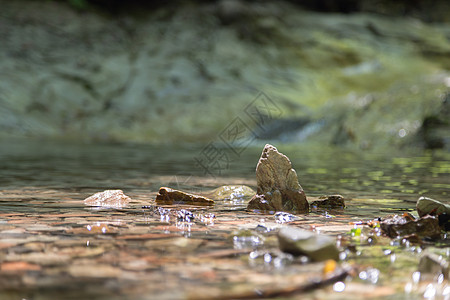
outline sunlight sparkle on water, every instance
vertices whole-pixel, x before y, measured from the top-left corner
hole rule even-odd
[[[340,281],[338,282],[336,282],[333,286],[333,290],[336,292],[342,292],[344,291],[346,286],[344,282]]]

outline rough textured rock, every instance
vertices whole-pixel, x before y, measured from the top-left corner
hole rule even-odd
[[[127,206],[131,198],[125,195],[122,190],[105,190],[105,191],[97,193],[85,199],[84,202],[85,205],[90,206],[109,208],[121,208]]]
[[[344,197],[340,195],[327,195],[329,196],[325,196],[319,197],[319,200],[312,201],[310,205],[312,209],[313,208],[345,208],[345,206]]]
[[[249,209],[255,209],[267,211],[279,211],[300,212],[305,213],[309,211],[309,205],[304,192],[298,181],[297,174],[293,168],[288,157],[282,154],[272,145],[266,144],[262,152],[261,157],[258,162],[256,170],[257,188],[257,193],[250,201],[247,207]]]
[[[439,215],[444,213],[450,215],[450,205],[430,198],[424,197],[420,197],[417,202],[416,207],[418,213],[420,217],[427,215]]]
[[[288,226],[281,229],[278,234],[279,247],[282,251],[296,255],[305,255],[309,257],[314,261],[323,261],[329,259],[339,260],[339,251],[336,246],[336,242],[334,238],[324,235],[319,235],[312,232]]]
[[[213,205],[214,201],[210,199],[205,197],[184,192],[166,187],[161,187],[156,197],[156,204],[180,204],[203,205]]]
[[[403,237],[412,235],[416,235],[421,238],[439,238],[441,234],[441,230],[439,226],[438,218],[431,216],[427,216],[418,219],[414,219],[411,215],[403,216],[394,215],[385,219],[381,221],[380,226],[383,232],[390,237],[393,238]]]

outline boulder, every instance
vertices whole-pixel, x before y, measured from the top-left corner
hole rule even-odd
[[[280,249],[284,252],[290,253],[294,255],[305,255],[314,261],[324,261],[329,259],[338,260],[339,258],[339,251],[337,248],[335,239],[329,236],[316,234],[312,232],[288,226],[281,229],[278,233],[278,240]]]
[[[196,195],[177,190],[166,187],[161,187],[156,197],[156,204],[179,204],[202,205],[213,205],[214,201],[208,198],[198,195]]]
[[[247,207],[249,209],[254,209],[266,211],[283,211],[305,213],[309,212],[309,205],[304,192],[299,183],[296,172],[292,167],[291,163],[288,157],[279,152],[274,146],[266,143],[256,168],[257,190],[256,195],[252,197]]]
[[[127,206],[131,198],[125,195],[122,190],[104,190],[106,191],[96,193],[89,197],[84,200],[84,204],[88,206],[100,207],[107,208],[121,208]]]
[[[420,217],[427,215],[439,215],[444,213],[448,215],[450,215],[450,205],[441,202],[430,198],[424,197],[420,197],[417,202],[416,207],[418,213]]]

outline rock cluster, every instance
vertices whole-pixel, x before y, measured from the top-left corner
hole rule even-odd
[[[439,238],[441,234],[441,230],[439,226],[439,222],[437,217],[432,216],[427,216],[420,218],[416,219],[410,215],[399,216],[397,215],[393,215],[383,220],[380,224],[381,230],[388,236],[392,238],[407,237],[413,235],[417,236],[419,238]]]
[[[266,211],[284,211],[304,213],[309,212],[309,205],[304,192],[298,181],[297,174],[293,168],[288,157],[279,152],[274,146],[266,143],[256,168],[257,190],[256,195],[252,197],[247,207],[249,209],[254,209]]]

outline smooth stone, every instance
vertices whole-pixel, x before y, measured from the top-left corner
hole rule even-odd
[[[107,208],[121,208],[127,206],[131,199],[131,198],[125,195],[122,190],[104,190],[106,191],[96,193],[89,197],[84,200],[84,205],[91,206]]]
[[[296,171],[292,167],[292,165],[288,157],[279,152],[273,145],[266,144],[263,150],[256,169],[257,189],[256,195],[252,197],[246,209],[253,209],[265,211],[280,211],[306,213],[309,211],[309,205],[304,192],[298,180]]]
[[[310,206],[312,207],[310,208],[345,208],[345,206],[344,197],[340,195],[329,195],[327,196],[323,196],[318,198],[320,199],[311,202]]]
[[[445,279],[449,280],[449,262],[440,255],[430,252],[427,248],[422,254],[419,262],[418,271],[422,273],[430,273],[436,275],[442,273]]]
[[[278,240],[280,249],[284,252],[290,253],[294,255],[305,255],[314,261],[324,261],[330,259],[339,260],[339,251],[336,245],[335,239],[329,236],[316,234],[312,232],[288,226],[281,229],[278,233]]]
[[[217,188],[210,192],[203,194],[207,197],[216,200],[227,200],[231,201],[235,200],[239,200],[252,197],[256,193],[253,189],[245,185],[225,185]]]
[[[192,194],[177,190],[166,187],[161,187],[156,197],[156,204],[179,204],[202,205],[214,205],[214,201],[206,197]]]
[[[392,238],[405,237],[405,236],[416,235],[421,238],[439,238],[441,234],[441,230],[439,226],[439,222],[437,217],[432,216],[426,216],[418,219],[414,219],[411,215],[405,216],[401,216],[395,215],[387,218],[381,221],[380,224],[381,230],[387,235]]]
[[[439,215],[443,213],[449,214],[450,216],[450,205],[441,202],[427,197],[420,197],[417,202],[416,207],[418,213],[420,217],[427,215]]]

